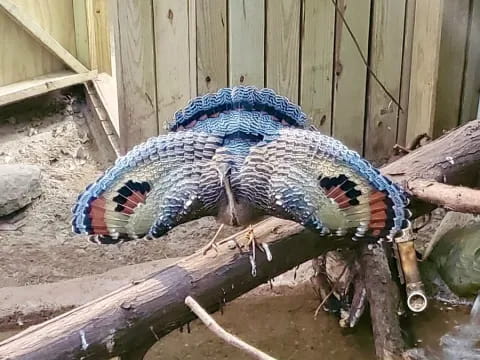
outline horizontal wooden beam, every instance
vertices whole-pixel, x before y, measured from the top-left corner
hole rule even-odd
[[[26,13],[10,0],[0,0],[0,9],[3,9],[9,17],[10,17],[28,33],[35,39],[41,43],[45,48],[58,57],[68,66],[77,73],[89,72],[87,68],[68,51],[54,38],[31,18],[25,14]]]
[[[71,71],[65,71],[46,75],[30,80],[23,81],[1,87],[0,88],[0,106],[18,101],[52,91],[88,81],[96,77],[97,72],[96,70],[77,74]]]

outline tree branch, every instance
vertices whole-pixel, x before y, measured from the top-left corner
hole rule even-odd
[[[449,210],[468,213],[480,214],[480,190],[470,188],[461,186],[454,186],[430,180],[416,179],[415,180],[409,181],[407,185],[408,189],[413,195],[419,199],[429,203],[444,207]]]
[[[253,358],[260,360],[274,360],[276,359],[250,345],[237,337],[229,333],[222,328],[191,296],[186,296],[185,303],[200,320],[205,324],[208,329],[227,343],[234,346],[243,351],[249,355]]]

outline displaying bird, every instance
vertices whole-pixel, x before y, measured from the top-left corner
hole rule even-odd
[[[73,211],[73,231],[82,234],[96,235],[100,243],[113,243],[145,237],[158,238],[177,225],[202,216],[214,215],[220,223],[236,226],[250,224],[267,215],[293,220],[321,234],[344,235],[350,233],[354,239],[366,238],[375,239],[392,238],[409,224],[406,195],[401,189],[381,174],[364,159],[335,139],[308,128],[307,117],[298,106],[269,89],[259,89],[252,87],[233,87],[195,98],[182,110],[177,112],[167,134],[152,138],[131,150],[80,195]]]

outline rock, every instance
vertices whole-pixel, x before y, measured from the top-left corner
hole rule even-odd
[[[30,137],[35,135],[38,134],[38,130],[32,127],[30,128],[29,128],[28,132],[28,136]]]
[[[0,216],[4,216],[12,213],[22,208],[30,203],[42,193],[40,184],[41,172],[38,166],[18,164],[0,165]]]
[[[458,295],[465,297],[476,296],[480,290],[480,223],[475,223],[468,225],[461,229],[455,228],[447,232],[440,238],[430,254],[429,259],[435,263],[439,273],[450,289]]]
[[[453,229],[459,229],[471,224],[480,222],[480,217],[472,214],[456,212],[451,211],[446,213],[446,214],[441,221],[439,226],[437,226],[433,235],[423,255],[424,258],[428,258],[431,252],[439,240],[448,232]]]

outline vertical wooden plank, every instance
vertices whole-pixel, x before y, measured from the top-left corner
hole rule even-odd
[[[416,0],[406,0],[404,35],[402,62],[401,89],[400,92],[400,103],[402,110],[399,109],[397,132],[397,143],[406,146],[406,135],[409,101],[409,94],[411,75],[412,50],[415,16],[415,7]]]
[[[367,70],[351,37],[337,13],[336,20],[335,45],[335,62],[333,127],[333,136],[342,141],[348,146],[362,153],[363,149],[363,142]],[[338,0],[338,5],[353,32],[364,55],[367,56],[368,52],[370,13],[370,0]]]
[[[322,133],[331,134],[332,112],[333,66],[334,37],[335,23],[335,9],[330,0],[304,0],[302,14],[303,30],[301,36],[301,50],[302,48],[301,66],[300,103],[303,109],[312,119],[313,125],[319,129]]]
[[[266,8],[267,16],[266,33],[267,31],[266,48],[266,86],[273,89],[279,94],[287,97],[294,102],[298,102],[299,85],[300,25],[300,15],[301,1],[297,0],[267,0],[267,4]]]
[[[189,40],[189,21],[188,0],[154,0],[153,4],[154,10],[154,14],[156,65],[157,97],[157,101],[159,128],[160,132],[166,131],[166,126],[171,120],[175,112],[186,104],[190,97],[190,73]]]
[[[443,132],[457,126],[460,118],[461,98],[467,41],[467,33],[469,22],[469,14],[470,0],[457,0],[455,1],[444,1],[444,5],[440,47],[440,55],[438,69],[437,96],[436,100],[434,129],[433,133],[434,137],[440,136]]]
[[[264,0],[229,0],[229,83],[231,86],[238,85],[253,85],[260,87],[264,87],[264,37],[265,15],[265,4]]]
[[[105,72],[106,73],[112,75],[111,52],[111,46],[110,42],[111,38],[111,22],[109,18],[108,0],[93,0],[93,15],[95,38],[95,43],[97,67],[99,73]]]
[[[78,60],[89,69],[97,69],[95,42],[95,33],[93,16],[94,12],[93,5],[93,0],[73,0],[73,10],[75,29],[76,52]]]
[[[196,43],[197,39],[196,34],[197,30],[196,23],[196,0],[188,0],[189,22],[189,64],[190,86],[190,97],[193,98],[197,96],[197,58]]]
[[[197,88],[199,94],[216,91],[220,88],[227,86],[227,11],[226,0],[196,0],[197,28]]]
[[[443,0],[422,0],[416,2],[414,34],[412,54],[412,66],[410,88],[407,131],[406,140],[408,144],[415,136],[424,133],[432,135],[435,112],[436,89],[440,48],[441,29],[441,25],[443,9]]]
[[[480,0],[473,0],[471,13],[468,48],[466,58],[466,64],[464,74],[464,78],[462,100],[460,122],[463,124],[471,120],[478,118],[477,115],[480,92]]]
[[[152,5],[151,1],[116,0],[117,8],[117,24],[114,30],[118,31],[116,47],[117,73],[121,75],[117,77],[118,94],[123,98],[119,100],[119,114],[120,140],[123,152],[150,137],[158,134],[158,125],[156,111],[156,90],[152,12]]]
[[[384,0],[373,2],[373,12],[371,24],[370,67],[385,87],[395,99],[399,102],[401,79],[403,38],[405,7],[405,0]],[[389,158],[396,142],[397,134],[398,107],[380,86],[373,76],[369,74],[367,102],[368,102],[364,152],[367,159],[383,162]]]

